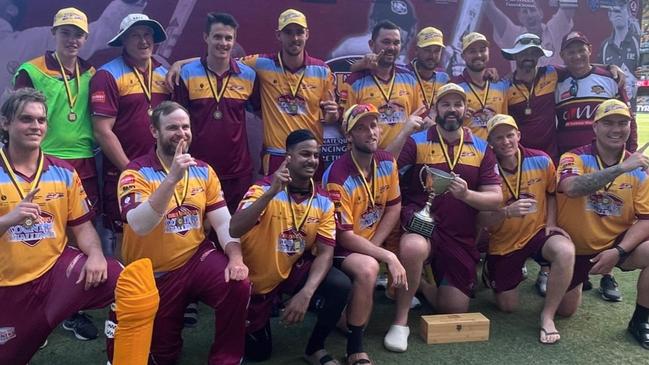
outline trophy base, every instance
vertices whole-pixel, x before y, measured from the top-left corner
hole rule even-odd
[[[408,232],[418,234],[424,236],[426,239],[431,237],[436,225],[434,221],[430,220],[425,220],[421,218],[416,215],[414,215],[405,227]]]

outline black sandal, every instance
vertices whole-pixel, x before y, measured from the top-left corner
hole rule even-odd
[[[649,322],[642,322],[630,320],[628,327],[628,330],[633,336],[640,344],[643,348],[649,350]]]

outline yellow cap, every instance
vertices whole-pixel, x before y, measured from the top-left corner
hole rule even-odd
[[[488,120],[487,125],[487,131],[489,135],[497,126],[503,125],[507,125],[512,127],[518,130],[517,124],[512,116],[503,114],[497,114]]]
[[[432,27],[426,27],[421,30],[417,35],[417,44],[416,42],[417,47],[422,48],[434,45],[442,47],[445,47],[443,43],[443,33],[439,29]]]
[[[293,9],[288,9],[280,14],[278,21],[278,30],[280,31],[284,29],[287,25],[292,24],[296,24],[302,26],[303,28],[307,28],[307,23],[306,16],[301,12],[297,10]]]
[[[487,46],[489,46],[489,42],[485,36],[483,34],[475,32],[473,32],[466,34],[462,39],[462,52],[463,52],[470,46],[474,43],[478,42],[482,42],[486,43]]]
[[[627,104],[619,100],[615,99],[610,99],[601,103],[597,108],[595,113],[594,122],[598,121],[612,115],[617,115],[625,117],[631,120],[631,115]]]
[[[78,27],[86,33],[88,33],[88,25],[87,16],[81,11],[72,7],[61,9],[55,14],[53,25],[52,27],[56,27],[64,25],[72,25]]]
[[[466,103],[466,94],[463,88],[458,85],[454,83],[447,83],[439,88],[435,97],[434,103],[437,104],[440,99],[445,96],[449,94],[457,94],[461,96]]]
[[[378,117],[379,113],[377,109],[374,105],[370,104],[356,104],[348,108],[343,115],[343,121],[342,126],[345,133],[348,133],[355,125],[360,119],[366,116],[373,116]]]

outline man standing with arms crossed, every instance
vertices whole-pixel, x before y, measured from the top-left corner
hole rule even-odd
[[[231,58],[231,53],[236,40],[238,24],[231,15],[223,13],[208,13],[203,38],[207,45],[207,56],[184,65],[180,72],[181,81],[174,94],[174,100],[188,109],[195,137],[189,151],[193,156],[208,163],[215,171],[219,177],[229,211],[233,214],[252,180],[252,165],[247,139],[245,105],[252,92],[255,79],[255,71],[246,65]]]
[[[588,278],[588,274],[607,274],[616,266],[624,271],[640,270],[637,286],[636,307],[628,326],[629,331],[644,349],[649,349],[649,177],[645,171],[649,166],[649,158],[643,154],[647,144],[633,154],[624,148],[631,133],[631,114],[627,105],[619,100],[610,99],[600,104],[594,116],[593,125],[595,141],[562,155],[559,167],[559,177],[557,202],[559,211],[558,222],[571,236],[576,248],[574,275],[570,286],[558,313],[567,317],[577,310],[581,302],[582,285]]]
[[[104,224],[113,234],[114,246],[118,244],[116,235],[122,231],[117,196],[118,176],[132,159],[147,153],[153,145],[154,141],[149,130],[149,118],[153,109],[162,101],[169,99],[171,93],[164,82],[167,70],[152,58],[154,45],[167,39],[162,25],[143,14],[130,14],[122,20],[119,33],[108,43],[112,47],[123,47],[123,55],[102,66],[91,80],[90,107],[92,115],[94,136],[103,153],[103,204]]]
[[[368,354],[364,352],[362,341],[363,332],[372,312],[374,289],[380,261],[386,263],[395,287],[407,286],[405,270],[395,254],[383,247],[386,239],[398,221],[401,205],[398,172],[396,161],[389,152],[379,150],[380,133],[379,114],[377,108],[370,104],[359,104],[348,108],[343,117],[343,129],[350,144],[349,150],[328,168],[323,179],[335,206],[337,218],[337,245],[333,263],[349,276],[353,284],[350,303],[347,308],[347,364],[363,364],[370,363]]]
[[[466,94],[460,86],[450,82],[439,89],[435,103],[436,111],[436,126],[410,136],[402,150],[398,160],[404,189],[404,207],[401,213],[401,221],[407,232],[401,237],[399,259],[407,271],[408,285],[397,289],[397,302],[394,321],[384,339],[384,345],[389,351],[402,352],[407,350],[407,341],[410,331],[407,325],[409,305],[418,287],[424,262],[429,258],[437,285],[436,292],[431,295],[435,299],[432,304],[438,313],[459,313],[466,312],[476,284],[475,270],[480,257],[475,243],[477,210],[496,210],[502,199],[499,177],[496,172],[495,157],[485,141],[471,133],[462,123],[466,108]],[[431,211],[437,226],[430,237],[425,237],[420,234],[407,231],[414,214],[423,208],[428,196],[421,185],[420,176],[421,168],[433,167],[451,174],[453,178],[445,195],[436,198]]]
[[[325,340],[334,328],[346,304],[351,284],[348,277],[338,269],[331,267],[335,244],[335,229],[334,206],[323,188],[316,184],[313,179],[319,160],[319,146],[313,133],[308,130],[298,130],[289,134],[286,141],[287,158],[271,177],[267,177],[250,187],[237,212],[232,218],[230,231],[235,238],[241,236],[244,261],[250,268],[250,279],[253,285],[253,292],[248,310],[248,322],[246,340],[246,358],[253,361],[265,361],[271,356],[272,344],[270,317],[273,304],[285,294],[292,296],[283,309],[282,322],[286,325],[301,323],[311,302],[319,310],[318,319],[310,335],[304,356],[308,363],[315,365],[334,365],[338,364],[324,347]],[[324,304],[319,308],[318,301]]]
[[[511,116],[497,114],[488,123],[489,143],[496,155],[500,174],[502,181],[503,202],[498,210],[480,212],[478,217],[479,225],[488,228],[490,234],[488,254],[483,272],[483,276],[494,291],[497,305],[503,312],[512,312],[518,308],[518,286],[523,279],[523,275],[520,269],[529,256],[546,265],[552,264],[552,270],[547,287],[547,293],[540,320],[540,334],[539,341],[544,344],[555,344],[560,338],[554,322],[555,315],[572,277],[574,261],[574,247],[567,234],[556,224],[557,210],[555,196],[556,176],[553,162],[547,154],[541,151],[527,148],[520,144],[521,134],[515,121]]]
[[[209,365],[224,364],[239,364],[244,352],[245,319],[250,290],[248,271],[242,260],[240,242],[229,235],[230,216],[216,174],[208,165],[185,152],[192,139],[189,116],[185,109],[175,102],[165,101],[153,110],[150,129],[157,143],[147,154],[133,160],[123,172],[119,180],[120,208],[125,225],[122,254],[125,264],[144,257],[151,259],[160,296],[160,306],[154,324],[154,333],[151,349],[151,361],[156,364],[169,365],[177,362],[182,346],[183,312],[188,304],[199,299],[215,310],[215,335],[208,361]],[[216,249],[213,242],[206,238],[203,223],[206,219],[216,232],[222,251]]]

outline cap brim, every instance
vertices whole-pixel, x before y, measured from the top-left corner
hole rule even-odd
[[[420,44],[422,45],[418,44],[417,45],[418,48],[423,48],[431,46],[440,46],[441,48],[445,48],[445,45],[439,42],[426,42],[428,43]]]
[[[154,33],[154,43],[157,44],[162,42],[166,40],[167,38],[166,32],[160,23],[152,19],[146,19],[142,20],[139,20],[130,25],[129,27],[124,29],[120,32],[112,39],[108,43],[109,46],[115,47],[119,47],[123,45],[122,40],[122,36],[130,29],[135,26],[142,25],[148,26],[153,29]]]
[[[463,93],[458,90],[450,90],[441,94],[437,95],[434,101],[434,104],[436,104],[444,97],[449,95],[454,94],[461,96],[464,101],[466,102],[466,93]]]
[[[355,126],[361,119],[369,116],[373,116],[377,118],[380,116],[380,113],[371,111],[367,111],[369,112],[365,112],[355,118],[354,117],[355,121],[351,126],[351,128],[348,124],[346,127],[345,133],[347,133],[351,131]]]
[[[480,42],[484,43],[488,48],[490,46],[490,42],[487,40],[482,39],[478,39],[470,43],[463,48],[462,52],[464,52],[466,49],[475,44]]]
[[[520,47],[516,47],[507,49],[501,49],[501,53],[505,59],[509,60],[513,60],[513,56],[529,48],[534,48],[538,49],[542,52],[545,57],[552,57],[554,51],[544,49],[537,45],[527,44],[529,45],[521,45]]]
[[[301,22],[293,21],[286,24],[280,29],[278,29],[278,31],[282,31],[284,28],[291,24],[295,24],[302,27],[302,28],[306,29],[308,28],[306,24],[302,24]]]
[[[578,42],[591,46],[591,43],[583,39],[576,38],[566,42],[566,43],[562,45],[561,50],[562,51],[566,49],[569,45],[573,43]]]
[[[614,116],[618,116],[626,118],[627,120],[631,120],[632,118],[630,114],[622,112],[614,112],[616,111],[605,114],[599,118],[595,120],[594,121],[594,122],[598,122],[608,117]]]

